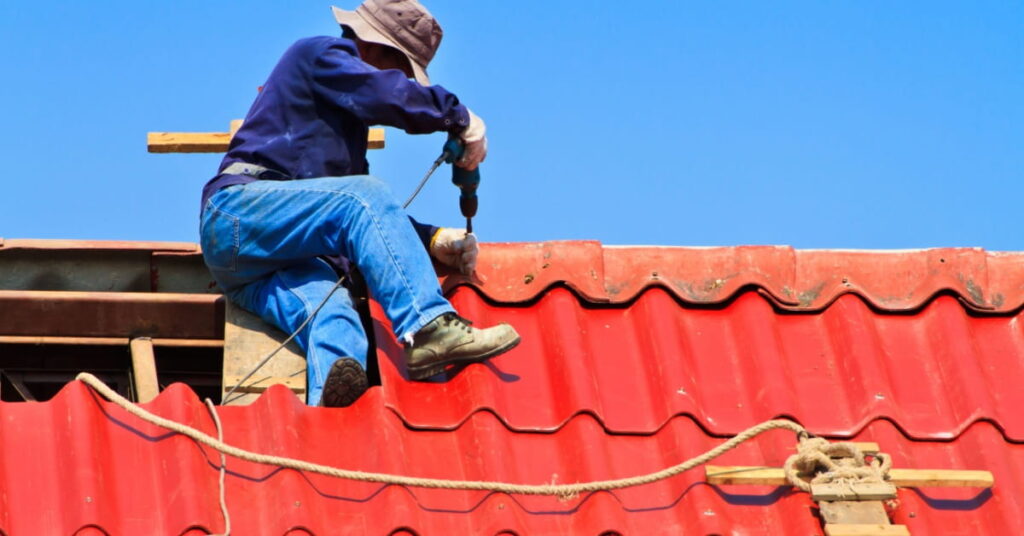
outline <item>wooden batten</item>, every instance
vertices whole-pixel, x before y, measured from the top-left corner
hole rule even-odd
[[[222,153],[227,151],[231,140],[242,124],[242,120],[232,120],[228,132],[149,132],[147,136],[147,148],[149,153]],[[368,135],[368,149],[382,149],[385,145],[385,131],[381,128],[370,128]]]

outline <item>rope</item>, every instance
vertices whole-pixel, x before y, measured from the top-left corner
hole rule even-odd
[[[787,480],[795,487],[803,491],[811,492],[811,484],[820,484],[835,483],[851,485],[855,483],[880,483],[886,481],[892,464],[890,456],[880,452],[875,454],[870,463],[865,461],[866,457],[856,445],[846,442],[830,443],[823,438],[804,437],[800,440],[797,453],[789,457],[784,464],[784,470]],[[809,483],[798,477],[801,473],[815,475]]]
[[[582,493],[618,489],[651,483],[671,477],[706,463],[751,439],[770,430],[785,429],[804,436],[808,433],[800,424],[787,420],[770,420],[750,428],[701,455],[671,467],[648,474],[625,478],[570,484],[546,484],[540,485],[518,484],[490,481],[466,481],[415,477],[341,469],[291,458],[255,453],[224,443],[222,439],[214,438],[192,427],[156,415],[130,402],[91,374],[82,372],[75,378],[90,386],[106,398],[131,414],[147,422],[181,434],[222,453],[222,472],[223,470],[223,453],[250,462],[287,468],[351,480],[425,488],[441,489],[494,491],[511,494],[556,496],[562,499],[570,499]]]
[[[220,506],[225,522],[225,528],[223,534],[213,536],[230,536],[231,528],[231,521],[226,502],[226,488],[225,484],[226,470],[226,458],[224,453],[220,451],[219,490],[219,498]],[[223,431],[220,419],[215,407],[210,399],[206,397],[205,402],[210,412],[216,427],[218,437],[218,441],[223,441]]]

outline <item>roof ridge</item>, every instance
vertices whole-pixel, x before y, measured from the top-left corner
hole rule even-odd
[[[916,250],[800,250],[785,246],[741,246],[716,248],[604,246],[594,241],[577,242],[483,243],[477,268],[479,277],[472,280],[459,274],[446,274],[441,281],[446,292],[460,286],[472,286],[489,299],[501,303],[529,303],[555,285],[564,284],[591,303],[627,303],[651,286],[664,286],[684,302],[700,305],[713,305],[729,301],[747,287],[760,287],[782,309],[792,311],[820,311],[846,292],[860,295],[881,311],[903,312],[919,309],[937,295],[949,291],[960,297],[968,308],[976,312],[1008,313],[1024,307],[1024,252],[989,252],[980,248],[936,248]]]

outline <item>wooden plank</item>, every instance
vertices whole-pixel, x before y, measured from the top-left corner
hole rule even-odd
[[[877,501],[893,499],[897,497],[896,488],[891,484],[883,482],[879,483],[857,483],[843,484],[839,483],[811,484],[811,493],[814,501],[845,501],[849,500],[868,501]]]
[[[905,525],[862,524],[834,524],[836,525],[825,524],[825,536],[910,536],[909,531]]]
[[[994,476],[990,471],[970,470],[898,469],[891,469],[890,474],[890,482],[899,487],[970,487],[991,488],[994,484]]]
[[[149,132],[147,136],[147,148],[149,153],[222,153],[227,151],[233,132]],[[385,145],[385,131],[380,128],[369,129],[368,144],[368,149],[382,149]]]
[[[287,336],[275,328],[265,323],[257,317],[228,302],[225,308],[225,337],[222,394],[226,394],[228,390],[253,369],[263,358],[277,347]],[[304,371],[306,364],[302,350],[293,341],[280,351],[246,383],[251,384],[263,378],[289,378],[292,389],[304,394],[306,388],[306,376],[305,372],[292,376],[295,372]],[[246,405],[258,399],[258,392],[240,392],[236,391],[226,405]],[[255,384],[264,387],[271,385],[268,380]]]
[[[889,474],[890,478],[889,483],[897,487],[974,487],[989,488],[994,485],[994,478],[991,472],[970,470],[932,470],[910,469],[892,469]],[[770,485],[779,486],[787,484],[783,470],[779,468],[742,466],[721,466],[705,465],[706,482],[715,485]]]
[[[153,343],[149,337],[140,337],[131,340],[130,345],[134,384],[137,402],[144,403],[152,401],[159,393],[159,386],[157,376]]]
[[[246,393],[262,393],[272,385],[281,384],[297,393],[304,393],[306,388],[305,376],[303,372],[301,380],[298,376],[292,377],[268,377],[258,373],[244,384],[238,388],[235,392]],[[224,384],[230,386],[237,384],[243,379],[243,376],[235,376],[237,377],[224,378]]]
[[[385,132],[383,128],[370,128],[368,135],[368,149],[383,149],[385,146]]]
[[[150,132],[147,136],[147,148],[149,153],[222,153],[227,151],[231,137],[230,132]]]
[[[826,524],[877,524],[886,525],[890,523],[882,501],[820,501],[819,506],[821,515]]]

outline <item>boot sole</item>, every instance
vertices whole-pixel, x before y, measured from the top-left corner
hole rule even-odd
[[[427,379],[443,372],[448,366],[481,362],[506,352],[516,347],[521,341],[521,337],[516,336],[516,338],[501,346],[484,354],[476,356],[458,357],[450,358],[442,361],[419,367],[410,367],[407,369],[410,380],[419,381]]]
[[[360,364],[352,358],[344,357],[337,360],[333,363],[325,381],[320,404],[324,407],[346,407],[355,402],[368,388],[368,380],[365,372]]]

